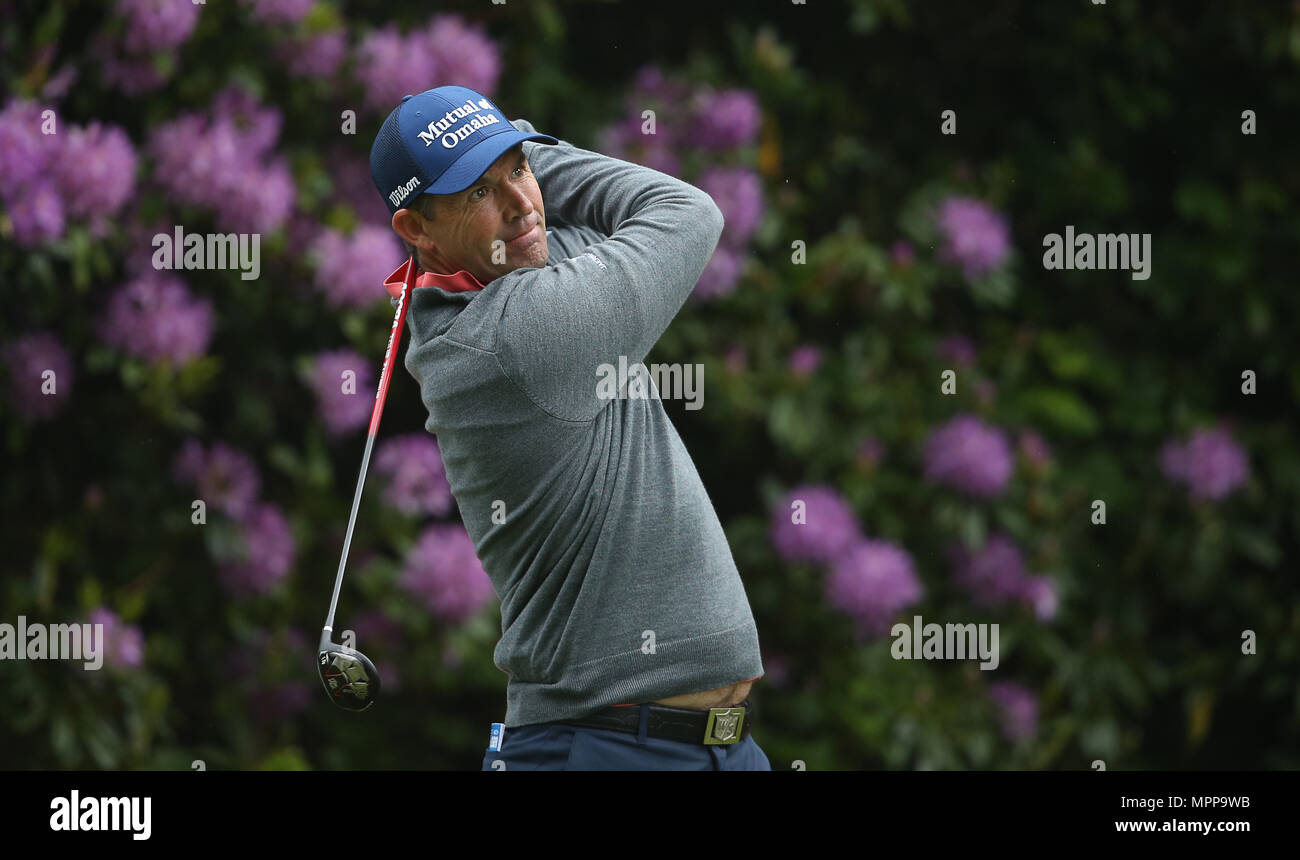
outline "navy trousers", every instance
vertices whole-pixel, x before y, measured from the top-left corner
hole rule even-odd
[[[770,762],[751,734],[735,744],[709,745],[648,736],[644,730],[646,705],[642,705],[642,731],[636,734],[609,729],[583,727],[557,722],[506,728],[501,750],[487,749],[483,759],[482,770],[636,770],[771,771]]]

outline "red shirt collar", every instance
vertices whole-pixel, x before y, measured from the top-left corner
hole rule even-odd
[[[414,284],[415,288],[434,286],[449,292],[462,292],[480,290],[486,287],[465,269],[452,274],[446,274],[420,271],[417,267],[418,276]],[[399,296],[405,281],[406,269],[411,260],[407,260],[387,277],[384,285],[387,291],[395,298]]]
[[[453,274],[446,274],[427,272],[422,272],[418,275],[415,287],[435,286],[451,292],[463,292],[483,289],[485,285],[478,281],[472,274],[465,270],[461,270]]]

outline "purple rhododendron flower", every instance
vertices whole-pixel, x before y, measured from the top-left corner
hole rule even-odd
[[[42,85],[39,95],[41,99],[59,101],[63,100],[79,77],[79,73],[76,66],[72,62],[67,62]]]
[[[311,9],[316,0],[240,0],[241,4],[250,11],[251,17],[260,23],[270,25],[293,25],[302,20]]]
[[[122,623],[118,615],[106,607],[100,605],[89,614],[89,623],[103,625],[102,638],[103,659],[105,664],[117,668],[126,669],[139,668],[144,662],[144,641],[142,632],[138,627]]]
[[[139,96],[158,89],[167,82],[167,76],[160,72],[152,56],[137,57],[120,54],[120,47],[101,37],[92,46],[92,55],[97,62],[103,88],[122,91],[127,96]]]
[[[148,148],[154,159],[153,177],[175,203],[213,209],[218,225],[223,231],[265,233],[276,231],[286,222],[293,206],[296,187],[286,161],[271,154],[284,119],[278,108],[261,106],[241,87],[231,86],[217,96],[206,114],[188,113],[155,128],[150,137]]]
[[[969,338],[963,335],[950,335],[942,340],[938,346],[938,353],[942,359],[962,366],[975,364],[976,359],[976,353],[974,345]]]
[[[290,573],[296,554],[296,546],[289,523],[278,507],[268,503],[257,503],[252,506],[246,514],[237,519],[241,546],[236,560],[224,563],[219,571],[222,585],[236,595],[269,592]]]
[[[1172,439],[1163,446],[1159,457],[1161,469],[1170,480],[1188,485],[1190,498],[1199,501],[1223,499],[1243,484],[1249,473],[1248,459],[1243,448],[1235,442],[1230,432],[1222,427],[1196,429],[1183,444]]]
[[[201,499],[207,504],[235,518],[250,514],[261,488],[261,475],[253,459],[245,452],[219,441],[206,450],[200,440],[192,437],[187,439],[173,460],[172,473],[174,480],[194,484]]]
[[[1020,551],[1008,535],[999,533],[990,536],[982,547],[973,551],[961,544],[956,544],[949,550],[949,557],[955,572],[954,579],[971,594],[973,601],[980,605],[994,605],[1019,599],[1025,594],[1026,580],[1024,560]]]
[[[368,163],[365,158],[352,154],[339,145],[330,150],[327,162],[330,177],[334,184],[335,197],[350,206],[361,222],[391,231],[391,216],[372,179]],[[396,267],[398,261],[389,267],[389,271]]]
[[[257,687],[246,692],[246,698],[249,711],[254,720],[264,725],[273,725],[280,724],[309,708],[316,694],[317,685],[305,681],[294,681],[290,680]]]
[[[754,143],[761,123],[761,113],[758,101],[754,93],[748,90],[732,89],[716,92],[706,88],[693,98],[692,143],[698,147],[714,150],[722,150]]]
[[[814,345],[801,345],[793,350],[788,359],[790,369],[796,376],[803,377],[811,375],[820,365],[822,361],[822,350]]]
[[[758,174],[748,168],[728,166],[707,168],[699,177],[695,184],[712,197],[723,214],[725,222],[722,237],[732,247],[742,247],[751,237],[761,220],[765,208],[761,183]]]
[[[663,126],[656,122],[654,134],[643,133],[644,121],[639,113],[616,122],[597,133],[598,149],[611,157],[639,164],[672,176],[678,176],[681,170],[680,161],[676,153],[672,134]]]
[[[226,87],[215,96],[209,107],[209,114],[214,123],[228,125],[234,129],[242,147],[250,153],[265,154],[273,148],[283,126],[284,116],[278,108],[260,104],[253,93],[238,84]]]
[[[483,25],[469,22],[457,15],[439,15],[434,18],[427,30],[411,34],[427,40],[423,46],[437,59],[437,79],[441,82],[453,82],[493,98],[502,68],[498,47],[487,35]]]
[[[913,262],[915,255],[914,249],[911,243],[902,239],[895,241],[891,247],[891,261],[896,265],[903,267],[909,266]]]
[[[970,197],[952,196],[939,203],[936,220],[943,238],[939,253],[940,259],[960,266],[967,280],[973,280],[997,268],[1008,258],[1011,248],[1010,231],[1006,219],[982,201]]]
[[[100,337],[107,343],[146,361],[165,359],[179,365],[205,353],[212,335],[215,316],[211,300],[195,298],[179,277],[166,273],[148,272],[130,281],[111,296],[99,328]]]
[[[1035,468],[1042,468],[1051,462],[1051,449],[1041,435],[1033,430],[1028,429],[1022,431],[1019,437],[1018,444],[1019,453]]]
[[[826,594],[831,605],[848,615],[855,621],[860,636],[878,636],[888,632],[891,622],[901,610],[918,602],[923,594],[923,588],[916,574],[911,556],[899,546],[888,542],[862,539],[857,541],[834,561],[826,583]]]
[[[1038,709],[1037,696],[1033,691],[1021,684],[1014,682],[994,682],[989,685],[989,693],[998,713],[999,724],[1004,737],[1013,742],[1018,742],[1032,738],[1037,730]]]
[[[45,134],[42,130],[45,124],[42,114],[46,107],[31,100],[10,98],[0,113],[0,194],[10,206],[30,186],[48,182],[51,165],[60,159],[65,136],[57,133]],[[61,123],[56,115],[56,128],[61,128]]]
[[[70,398],[75,377],[73,359],[56,335],[48,331],[37,331],[19,337],[5,344],[0,350],[7,371],[9,398],[12,405],[29,422],[48,420],[61,410]]]
[[[359,650],[366,651],[370,646],[364,646],[359,643],[375,643],[383,647],[393,647],[401,643],[402,637],[402,626],[390,616],[379,609],[366,609],[358,612],[351,626],[357,640]]]
[[[126,22],[123,33],[123,44],[128,52],[137,56],[158,52],[173,52],[191,36],[197,24],[202,4],[172,0],[117,0],[116,7],[118,13]]]
[[[1011,449],[1003,432],[972,415],[960,415],[931,432],[925,446],[925,477],[929,480],[950,485],[974,497],[992,497],[1003,491],[1012,474],[1013,460]]]
[[[387,302],[389,298],[381,285],[405,252],[390,227],[361,224],[347,237],[332,229],[324,229],[311,247],[310,256],[315,265],[314,285],[325,296],[327,304],[334,308],[364,308],[382,299]]]
[[[56,168],[59,193],[69,216],[91,218],[92,231],[101,236],[107,234],[111,221],[131,198],[135,190],[138,159],[135,150],[124,131],[117,127],[93,122],[87,126],[74,128],[68,134],[62,157]]]
[[[679,78],[666,76],[658,66],[648,65],[638,70],[632,87],[624,98],[624,110],[618,120],[597,134],[597,148],[611,156],[643,165],[672,176],[681,176],[679,150],[695,145],[694,130],[698,124],[688,117],[678,120],[681,106],[690,104],[696,98],[688,84]],[[644,114],[646,110],[654,111],[653,133],[646,133],[650,127]]]
[[[439,77],[437,56],[429,49],[428,34],[402,35],[392,23],[380,29],[370,31],[356,48],[356,78],[361,84],[365,107],[375,113],[385,115],[402,103],[402,96],[430,90]]]
[[[66,225],[64,205],[50,182],[39,182],[31,185],[8,202],[9,212],[13,227],[13,239],[18,245],[30,247],[44,242],[61,238],[64,234]]]
[[[327,434],[336,437],[366,426],[373,410],[378,381],[373,365],[353,349],[344,348],[320,353],[316,357],[310,381]],[[352,376],[344,376],[350,371]]]
[[[660,66],[652,63],[639,68],[635,74],[632,89],[627,99],[628,106],[634,107],[646,101],[650,101],[665,105],[681,105],[689,102],[691,95],[691,87],[687,82],[678,77],[666,75]]]
[[[802,485],[790,491],[772,511],[770,530],[771,540],[779,556],[785,561],[798,561],[831,562],[861,537],[858,521],[850,506],[840,493],[826,485]],[[793,506],[796,501],[803,501],[802,522],[794,522],[798,510]]]
[[[387,504],[406,514],[442,516],[451,511],[454,500],[437,443],[430,434],[421,432],[392,437],[380,444],[375,454],[375,470],[389,481],[382,497]]]
[[[347,33],[339,29],[303,36],[290,36],[276,46],[276,56],[286,67],[290,74],[296,77],[308,79],[329,78],[337,72],[345,59],[348,49]]]
[[[1013,602],[1022,604],[1031,609],[1039,620],[1049,620],[1054,617],[1058,606],[1058,596],[1055,581],[1046,576],[1029,577],[1022,554],[1009,535],[1001,532],[989,536],[984,545],[973,551],[961,544],[953,544],[947,553],[954,572],[954,580],[970,594],[974,603],[983,606],[996,606]]]
[[[723,297],[734,292],[744,268],[744,255],[729,248],[719,245],[704,268],[694,290],[690,296],[697,301],[706,301]]]
[[[492,585],[477,556],[471,539],[463,525],[457,523],[434,525],[425,530],[407,555],[399,584],[422,602],[438,618],[453,624],[461,623],[485,605],[495,593]]]
[[[1059,600],[1056,584],[1052,579],[1046,576],[1030,577],[1024,584],[1022,596],[1025,601],[1033,610],[1037,618],[1044,621],[1052,619],[1057,611]]]

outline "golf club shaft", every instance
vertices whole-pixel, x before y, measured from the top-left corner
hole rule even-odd
[[[347,558],[372,449],[377,433],[386,398],[388,387],[399,346],[415,270],[413,263],[409,266],[394,319],[369,428],[363,458],[355,492],[339,565],[328,614],[323,631],[323,640],[332,639],[332,630]]]

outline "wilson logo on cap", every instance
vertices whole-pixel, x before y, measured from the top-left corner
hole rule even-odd
[[[387,196],[393,205],[397,205],[405,199],[415,187],[419,185],[420,181],[418,177],[412,176],[404,185],[400,186]]]

